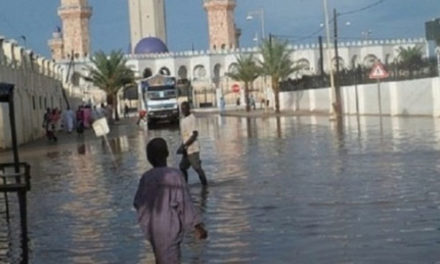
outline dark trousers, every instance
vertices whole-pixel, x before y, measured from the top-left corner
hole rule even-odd
[[[201,166],[201,162],[199,154],[199,152],[195,152],[197,153],[185,154],[184,154],[181,161],[179,166],[185,178],[186,183],[188,180],[188,174],[187,170],[191,167],[196,171],[202,184],[203,185],[207,185],[207,180],[204,172]]]

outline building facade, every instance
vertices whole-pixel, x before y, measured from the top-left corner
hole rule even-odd
[[[226,76],[227,72],[233,71],[236,66],[238,56],[251,53],[258,59],[262,59],[257,47],[253,48],[243,48],[231,50],[216,50],[157,53],[127,55],[128,65],[136,74],[141,79],[147,71],[150,74],[166,73],[176,77],[178,82],[184,80],[191,84],[192,90],[193,103],[197,107],[201,105],[218,105],[219,96],[224,96],[228,104],[235,104],[238,98],[244,99],[243,92],[235,93],[232,88],[235,84],[244,87],[240,82],[236,82]],[[340,69],[353,69],[360,65],[369,68],[378,60],[385,64],[389,64],[398,60],[399,47],[423,46],[425,57],[428,57],[428,45],[427,40],[423,39],[405,39],[345,42],[339,43],[339,61]],[[292,51],[291,58],[297,65],[301,65],[303,69],[289,77],[295,79],[300,78],[305,75],[319,75],[320,50],[318,44],[289,46]],[[253,92],[257,98],[266,97],[271,97],[270,82],[261,77],[254,82]],[[331,67],[328,59],[324,56],[324,71],[328,73]],[[336,59],[332,47],[331,63],[336,64]],[[328,48],[324,44],[324,49]]]

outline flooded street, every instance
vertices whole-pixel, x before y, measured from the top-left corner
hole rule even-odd
[[[237,118],[212,116],[198,118],[203,166],[209,180],[209,188],[203,189],[195,172],[190,170],[190,190],[195,203],[201,210],[209,235],[208,241],[197,241],[188,235],[182,248],[184,263],[440,263],[440,120],[429,118],[383,118],[382,123],[378,117],[361,117],[359,124],[355,117],[347,117],[343,132],[335,128],[325,117]],[[177,166],[180,158],[175,152],[180,144],[178,129],[162,128],[146,131],[134,125],[115,126],[110,136],[110,144],[115,154],[116,169],[104,143],[89,134],[82,140],[74,135],[67,141],[60,140],[58,144],[42,143],[25,146],[21,149],[20,159],[31,164],[32,189],[28,196],[29,231],[31,263],[40,264],[97,263],[153,263],[154,259],[148,243],[143,239],[132,204],[139,178],[150,166],[147,162],[144,148],[149,139],[160,136],[167,140],[171,154],[168,165]],[[11,158],[4,153],[2,159]]]

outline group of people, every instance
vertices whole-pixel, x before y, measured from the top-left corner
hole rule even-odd
[[[252,94],[246,98],[247,102],[248,102],[251,109],[256,110],[257,106],[257,102],[254,96]],[[269,106],[269,100],[264,99],[266,98],[261,98],[260,105],[261,109],[270,107]],[[236,105],[239,106],[240,106],[241,101],[240,97],[237,97],[236,101]],[[224,102],[224,99],[223,100]]]
[[[198,140],[198,133],[195,116],[190,111],[190,104],[184,101],[181,105],[182,118],[180,124],[182,143],[176,153],[183,155],[180,164],[180,170],[166,166],[169,153],[166,141],[162,138],[154,138],[148,143],[146,148],[147,158],[153,168],[144,173],[140,180],[134,200],[134,206],[137,211],[139,224],[146,238],[151,244],[158,264],[175,264],[180,263],[180,245],[183,239],[184,231],[194,230],[197,239],[207,239],[207,234],[200,216],[195,208],[190,196],[187,183],[188,179],[188,170],[191,166],[197,173],[204,188],[208,183],[200,159],[200,146]]]
[[[70,134],[75,130],[79,135],[83,134],[84,130],[90,127],[93,122],[98,119],[104,117],[110,120],[112,112],[110,107],[103,104],[98,108],[95,106],[91,107],[91,105],[83,105],[79,106],[75,113],[69,106],[68,106],[64,113],[57,108],[52,109],[48,107],[43,119],[43,127],[45,130],[46,136],[49,141],[57,142],[56,132],[63,127],[66,132]]]
[[[58,127],[58,124],[61,117],[61,111],[57,108],[47,108],[46,112],[43,117],[43,123],[42,125],[46,132],[46,136],[50,142],[53,140],[55,143],[57,140],[55,133]]]

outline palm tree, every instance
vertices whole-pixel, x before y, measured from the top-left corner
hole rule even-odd
[[[399,63],[402,68],[409,71],[410,78],[412,78],[413,74],[413,72],[422,66],[423,66],[422,50],[422,46],[416,46],[412,47],[406,47],[408,48],[399,47],[398,51],[399,53],[398,58],[399,56],[400,63]]]
[[[237,59],[237,65],[233,71],[226,73],[226,75],[236,81],[240,81],[244,82],[245,86],[245,93],[246,111],[250,112],[249,91],[249,87],[251,87],[255,79],[259,77],[260,70],[255,61],[252,54],[247,56],[245,55],[240,55]]]
[[[259,62],[260,67],[263,74],[271,77],[272,87],[275,97],[275,108],[277,113],[281,112],[280,111],[279,98],[280,86],[279,82],[284,80],[290,75],[300,69],[300,67],[294,66],[294,62],[290,58],[292,50],[289,50],[287,41],[280,41],[274,38],[270,37],[269,39],[264,40],[260,48],[263,60]]]
[[[94,66],[89,67],[91,82],[97,87],[103,90],[107,93],[107,103],[113,107],[115,111],[115,119],[119,121],[119,115],[117,110],[118,106],[118,101],[117,94],[119,89],[129,84],[134,84],[134,74],[132,70],[126,66],[126,60],[121,50],[117,51],[112,51],[108,56],[102,51],[97,52],[91,60]]]

